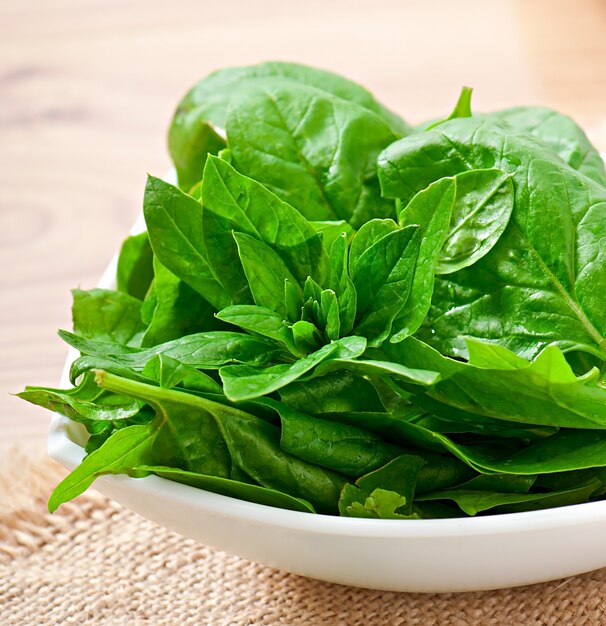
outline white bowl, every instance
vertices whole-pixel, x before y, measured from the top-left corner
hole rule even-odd
[[[346,518],[289,511],[247,502],[201,490],[154,476],[138,479],[117,475],[99,478],[94,485],[102,493],[146,518],[181,534],[233,554],[294,573],[336,583],[390,591],[439,592],[483,590],[530,584],[570,576],[606,566],[606,501],[536,511],[471,518],[424,520],[381,520]],[[57,414],[52,419],[48,443],[49,455],[70,469],[79,464],[84,456],[82,445],[85,435],[80,426]],[[115,257],[99,283],[100,287],[113,288],[116,263]],[[76,354],[71,351],[62,382],[68,385],[67,370]],[[131,232],[140,232],[144,225],[140,219]]]

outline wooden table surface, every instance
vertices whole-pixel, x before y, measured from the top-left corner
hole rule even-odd
[[[546,104],[576,117],[599,148],[606,151],[606,2],[602,0],[456,0],[392,1],[316,0],[294,3],[272,0],[210,2],[202,0],[2,0],[0,10],[0,455],[14,444],[43,447],[49,418],[47,412],[9,395],[29,384],[57,385],[66,351],[54,331],[70,326],[70,288],[92,288],[140,209],[146,172],[162,175],[169,166],[164,137],[174,106],[190,84],[217,67],[275,59],[296,61],[338,71],[366,85],[386,104],[414,123],[450,111],[461,85],[473,85],[476,111],[521,104]]]

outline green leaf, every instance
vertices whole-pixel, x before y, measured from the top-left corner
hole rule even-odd
[[[219,373],[222,380],[226,397],[233,401],[243,401],[269,394],[298,379],[328,358],[337,358],[342,355],[346,358],[353,358],[363,353],[367,343],[361,337],[347,337],[330,343],[322,347],[317,351],[290,364],[279,364],[264,368],[245,365],[232,365],[220,368]]]
[[[354,230],[350,224],[344,220],[334,220],[332,221],[310,221],[308,222],[322,237],[323,244],[327,252],[330,252],[332,246],[335,240],[340,236],[345,235],[346,240],[351,238],[354,234]]]
[[[246,67],[232,67],[219,70],[202,79],[187,94],[180,103],[171,122],[168,139],[169,150],[177,171],[181,187],[188,190],[194,182],[200,179],[207,153],[217,154],[224,145],[218,130],[226,127],[226,112],[233,95],[240,90],[250,90],[255,81],[278,78],[284,83],[292,82],[313,87],[348,101],[354,102],[382,118],[398,136],[407,134],[411,130],[403,120],[377,102],[369,92],[359,85],[337,74],[298,64],[278,62],[270,62]]]
[[[65,331],[60,331],[59,336],[70,345],[83,354],[105,358],[109,358],[118,364],[137,370],[142,370],[146,363],[157,354],[163,354],[201,369],[215,369],[229,363],[265,363],[275,356],[278,349],[274,344],[262,339],[239,333],[220,331],[194,334],[141,350],[128,349],[118,343],[89,340]]]
[[[232,271],[229,266],[230,262],[237,264],[238,254],[231,235],[232,231],[244,233],[262,241],[274,250],[283,261],[300,285],[310,276],[322,283],[327,273],[328,257],[322,243],[322,238],[299,212],[256,181],[241,174],[225,161],[211,156],[205,165],[202,193],[204,209],[204,238],[210,263],[215,265],[217,275]]]
[[[366,359],[343,359],[333,358],[318,366],[315,375],[323,375],[329,372],[344,370],[364,376],[384,376],[388,375],[406,382],[418,385],[427,386],[433,385],[439,381],[440,375],[438,372],[429,370],[410,368],[397,363]]]
[[[286,318],[289,322],[294,323],[299,321],[302,313],[303,301],[302,293],[299,286],[286,279],[284,285],[284,303],[286,314]]]
[[[158,430],[147,460],[143,458],[137,465],[162,465],[177,467],[200,474],[227,477],[231,474],[226,464],[229,458],[249,476],[264,487],[277,490],[308,501],[321,512],[335,511],[340,490],[345,481],[340,475],[307,463],[282,451],[279,446],[279,428],[256,416],[196,395],[161,388],[121,378],[99,370],[97,374],[97,383],[109,390],[143,399],[156,408],[157,416],[154,422]],[[197,428],[199,433],[197,437],[193,434]]]
[[[220,131],[204,119],[204,116],[183,115],[181,107],[177,111],[171,125],[168,140],[168,148],[174,163],[180,187],[187,191],[202,178],[202,174],[208,154],[219,154],[226,146],[225,140]]]
[[[222,387],[209,376],[189,365],[183,363],[164,354],[157,354],[148,361],[142,371],[142,375],[158,383],[159,386],[165,388],[172,388],[179,385],[186,388],[191,391],[197,391],[205,393],[222,394]]]
[[[153,255],[147,232],[127,237],[122,244],[118,259],[116,276],[117,282],[117,289],[141,300],[145,297],[153,278]]]
[[[318,312],[318,318],[319,326],[324,329],[324,333],[329,340],[336,340],[341,336],[339,312],[339,306],[336,294],[333,290],[326,289],[321,291]]]
[[[235,168],[260,182],[297,209],[309,220],[346,220],[356,227],[373,217],[393,216],[394,204],[381,197],[376,172],[376,158],[379,152],[396,138],[386,122],[377,115],[354,103],[340,99],[315,88],[286,81],[269,80],[253,84],[234,94],[227,114],[226,129]]]
[[[144,200],[144,214],[153,251],[163,265],[197,292],[218,310],[231,304],[231,300],[209,266],[202,236],[202,207],[200,203],[177,188],[159,179],[149,176],[147,182]]]
[[[270,309],[252,305],[235,305],[237,306],[228,307],[217,313],[217,318],[230,324],[236,325],[243,329],[269,338],[278,342],[296,356],[302,356],[301,352],[296,348],[294,341],[291,328],[286,325],[284,318]]]
[[[137,465],[141,464],[148,455],[156,435],[154,428],[148,423],[147,425],[134,425],[117,431],[107,439],[101,447],[90,454],[65,478],[55,488],[48,502],[48,509],[52,513],[62,504],[76,497],[85,491],[99,475],[111,473],[126,473]]]
[[[355,234],[351,242],[349,254],[349,270],[350,276],[355,270],[358,262],[361,256],[370,248],[381,239],[387,235],[398,230],[398,226],[393,219],[381,219],[375,218],[363,224]]]
[[[154,408],[156,414],[153,423],[156,435],[146,458],[142,458],[136,465],[163,465],[179,468],[198,473],[228,477],[231,469],[231,458],[225,442],[217,424],[209,409],[213,409],[216,403],[179,391],[167,389],[119,377],[99,370],[96,374],[96,381],[99,386],[119,394],[127,395],[143,400]]]
[[[301,320],[294,323],[291,328],[296,348],[301,354],[306,355],[319,349],[322,345],[323,339],[321,333],[313,323],[305,320]]]
[[[433,122],[424,128],[425,131],[430,130],[443,123],[452,119],[468,117],[472,117],[471,106],[471,100],[473,89],[464,85],[461,91],[457,102],[453,110],[449,116],[444,119]]]
[[[355,287],[349,275],[349,268],[347,236],[343,233],[334,240],[330,250],[330,262],[329,287],[336,293],[337,297],[340,332],[341,336],[345,336],[352,332],[355,321],[357,308],[357,295]]]
[[[457,178],[447,178],[437,181],[415,195],[408,205],[399,213],[400,226],[419,225],[422,237],[419,248],[418,257],[409,297],[394,323],[396,331],[391,338],[392,342],[400,341],[418,330],[429,310],[434,283],[434,276],[450,223],[457,193]]]
[[[455,176],[456,184],[456,198],[453,206],[452,217],[447,236],[442,249],[436,273],[449,274],[465,267],[472,265],[492,249],[507,227],[513,209],[514,199],[514,191],[511,177],[498,169],[480,169],[461,173]]]
[[[549,108],[534,106],[524,106],[511,108],[490,113],[490,117],[506,122],[518,130],[532,135],[544,143],[557,153],[569,166],[602,185],[606,185],[606,172],[604,162],[598,150],[591,144],[583,130],[568,116],[557,112]]]
[[[169,467],[143,465],[135,469],[138,471],[151,472],[163,478],[212,492],[246,501],[284,509],[311,513],[315,513],[313,506],[303,499],[293,497],[285,493],[275,490],[226,478],[202,474]]]
[[[385,442],[378,436],[372,433],[350,425],[337,423],[311,416],[293,409],[284,404],[265,398],[263,402],[274,409],[280,415],[282,427],[280,445],[283,450],[299,458],[346,475],[356,477],[380,467],[401,453],[398,448]]]
[[[279,255],[270,247],[264,243],[244,233],[233,232],[233,236],[236,242],[240,259],[251,291],[256,305],[273,310],[284,319],[286,318],[286,310],[283,297],[284,291],[284,285],[286,280],[297,288],[297,282]]]
[[[147,328],[141,342],[141,347],[147,347],[159,344],[204,330],[221,330],[222,325],[215,320],[213,308],[205,299],[188,285],[176,276],[155,258],[154,263],[153,301],[148,304],[152,309],[149,319]]]
[[[417,478],[424,461],[422,457],[407,454],[398,456],[383,466],[361,477],[356,482],[356,486],[348,485],[343,489],[339,503],[339,508],[341,515],[354,517],[397,518],[402,519],[411,518],[412,508]],[[418,516],[412,514],[413,518]]]
[[[344,502],[348,502],[341,511],[341,515],[349,517],[385,519],[419,519],[418,515],[414,514],[410,515],[403,515],[395,512],[406,505],[406,498],[395,492],[377,488],[370,493],[363,502],[355,500],[356,497],[360,497],[354,487],[347,484],[342,493]]]
[[[91,339],[114,341],[127,345],[136,346],[140,343],[145,329],[140,317],[141,301],[123,292],[103,289],[94,289],[87,291],[75,289],[71,292],[73,297],[72,315],[74,331],[81,336]]]
[[[357,312],[354,333],[367,337],[371,346],[378,346],[390,335],[393,322],[406,303],[410,292],[421,239],[418,229],[412,225],[402,229],[395,230],[374,243],[361,254],[359,258],[353,260],[352,279],[357,295]]]
[[[399,344],[385,344],[382,349],[386,358],[412,368],[421,367],[430,368],[441,375],[440,381],[426,391],[427,395],[441,403],[446,412],[450,406],[476,414],[516,422],[559,427],[598,429],[606,426],[606,390],[589,378],[576,377],[561,351],[555,346],[546,347],[533,361],[512,369],[511,362],[499,357],[492,368],[480,367],[445,357],[430,347],[412,337]]]
[[[334,373],[323,376],[319,376],[307,381],[293,382],[279,390],[281,402],[295,409],[313,415],[322,413],[362,411],[378,411],[383,409],[380,399],[372,384],[364,378],[355,376],[344,369]]]
[[[91,433],[106,428],[107,424],[99,424],[103,422],[121,420],[125,420],[138,414],[141,408],[141,403],[130,398],[108,393],[98,387],[94,382],[93,376],[89,374],[84,376],[77,386],[69,389],[60,389],[41,387],[27,386],[23,392],[16,394],[21,398],[37,405],[69,417],[72,421],[83,423]]]
[[[592,495],[604,487],[598,479],[571,488],[545,493],[506,493],[491,491],[483,491],[461,488],[446,490],[424,495],[417,498],[421,502],[446,499],[454,501],[464,513],[471,516],[496,508],[499,512],[534,510],[587,502]]]
[[[498,342],[524,357],[532,357],[548,344],[559,341],[562,346],[571,345],[605,358],[606,311],[600,296],[606,284],[606,255],[601,253],[600,243],[606,232],[606,188],[572,169],[542,143],[504,123],[484,118],[463,118],[449,121],[432,130],[392,144],[378,159],[383,191],[387,196],[406,199],[435,180],[477,168],[498,168],[511,176],[515,192],[514,209],[508,226],[493,248],[473,266],[437,280],[432,306],[422,337],[443,352],[458,356],[465,356],[464,335]]]

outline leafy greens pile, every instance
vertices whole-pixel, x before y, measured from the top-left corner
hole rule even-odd
[[[606,495],[606,390],[603,379],[606,356],[606,174],[600,156],[572,119],[542,107],[516,108],[485,115],[471,115],[469,89],[464,89],[451,116],[414,129],[377,102],[365,89],[332,73],[292,64],[270,63],[215,72],[198,83],[179,104],[168,135],[179,187],[150,176],[143,201],[147,231],[126,239],[118,259],[117,288],[73,292],[73,331],[59,334],[82,354],[71,367],[72,389],[28,387],[20,396],[79,422],[88,432],[85,460],[53,491],[50,510],[81,493],[101,474],[156,475],[200,488],[259,503],[301,511],[374,518],[427,518],[521,511],[592,501]]]

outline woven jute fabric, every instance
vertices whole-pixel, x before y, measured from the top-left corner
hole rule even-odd
[[[52,487],[65,472],[50,460],[16,452],[0,461],[0,622],[1,626],[76,625],[115,626],[187,626],[191,625],[244,626],[266,625],[279,626],[465,625],[563,625],[606,624],[606,569],[545,584],[506,590],[460,594],[410,594],[372,591],[335,585],[292,575],[232,556],[184,538],[150,522],[91,491],[49,516],[45,502]]]

